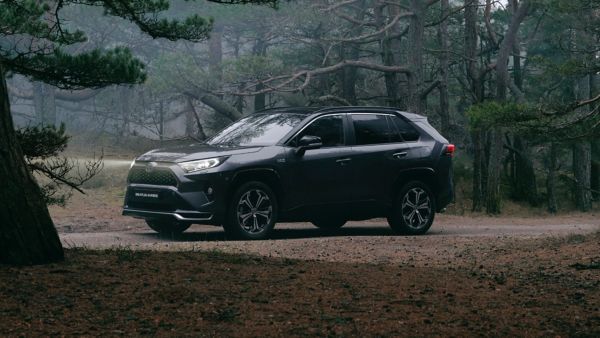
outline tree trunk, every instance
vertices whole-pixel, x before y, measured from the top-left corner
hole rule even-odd
[[[449,0],[441,0],[441,13],[442,21],[438,27],[438,38],[442,52],[439,55],[439,60],[440,84],[438,88],[439,92],[439,113],[441,125],[441,132],[444,137],[449,138],[450,128],[449,101],[448,81],[449,59],[449,40],[447,19],[443,19],[447,14],[449,10]]]
[[[573,144],[573,171],[575,179],[575,201],[577,209],[581,211],[586,212],[591,209],[591,171],[591,146],[590,142],[583,141]]]
[[[49,85],[44,83],[38,82],[33,83],[33,94],[34,108],[37,118],[38,124],[43,125],[56,125],[56,102],[55,87]]]
[[[0,229],[0,263],[15,265],[27,265],[49,263],[64,260],[64,255],[61,243],[42,196],[41,191],[27,167],[20,146],[17,142],[11,115],[4,70],[0,63],[0,178]]]
[[[556,179],[556,172],[558,164],[557,145],[554,143],[552,143],[549,150],[547,167],[548,173],[546,181],[547,194],[548,212],[555,214],[558,210],[557,196]]]
[[[517,9],[514,5],[510,24],[500,45],[496,65],[496,100],[501,103],[506,102],[509,77],[508,68],[508,60],[513,49],[519,28],[527,14],[529,7],[529,0],[524,0]],[[501,211],[501,200],[502,196],[501,191],[501,159],[503,152],[503,131],[501,127],[495,126],[491,130],[490,160],[488,164],[488,173],[486,211],[490,214],[499,214]]]
[[[465,67],[468,79],[471,86],[472,98],[473,103],[478,103],[483,101],[484,97],[484,88],[481,75],[477,67],[478,34],[477,29],[477,15],[478,1],[468,0],[464,0],[465,10],[464,17],[465,63]],[[485,132],[480,130],[472,130],[471,135],[473,146],[473,173],[472,196],[472,210],[477,212],[482,211],[485,198],[485,173],[486,169],[484,151],[484,140]]]
[[[161,148],[163,143],[164,137],[164,126],[165,122],[164,109],[164,104],[162,100],[159,103],[159,137]]]
[[[385,32],[379,42],[379,49],[381,58],[383,65],[390,66],[394,65],[395,61],[392,44],[397,39],[390,39],[390,31],[395,32],[395,26]],[[398,102],[398,92],[397,77],[396,73],[389,72],[385,72],[384,75],[387,97],[387,103],[389,106],[396,107]],[[383,11],[384,7],[382,4],[375,7],[375,16],[377,29],[382,29],[385,25]],[[388,6],[388,11],[390,12],[390,16],[395,15],[394,11],[399,10],[394,6]]]
[[[423,51],[424,31],[425,9],[425,2],[421,0],[410,0],[410,9],[413,14],[410,18],[410,24],[408,34],[408,61],[411,72],[408,77],[408,110],[413,113],[422,114],[424,110],[423,100],[421,98],[421,93],[423,77]]]
[[[482,165],[483,161],[483,151],[481,135],[482,133],[477,130],[471,133],[473,146],[473,175],[472,202],[472,211],[477,212],[482,211],[483,205],[483,199],[482,176],[483,169]]]
[[[494,127],[490,132],[490,143],[488,169],[486,195],[486,212],[489,214],[499,214],[501,211],[501,203],[502,197],[500,181],[501,181],[501,172],[503,148],[503,130],[499,127]]]
[[[118,106],[119,104],[119,111],[121,119],[121,124],[118,129],[118,134],[119,138],[127,137],[130,133],[129,129],[130,125],[130,118],[132,114],[132,106],[131,102],[133,98],[134,91],[131,87],[127,86],[119,86],[114,89],[118,91],[117,97],[119,98]]]
[[[342,97],[353,105],[357,105],[356,85],[358,72],[358,67],[345,67],[341,71],[345,74],[343,75],[342,90]],[[347,43],[345,47],[347,50],[344,60],[358,60],[359,52],[358,45],[354,43]]]
[[[217,91],[220,91],[223,79],[223,73],[221,65],[222,61],[223,53],[222,41],[223,33],[223,26],[216,24],[210,34],[210,37],[208,42],[209,48],[209,73],[211,78],[211,82],[213,82]]]
[[[513,144],[514,150],[514,174],[512,180],[512,198],[519,201],[526,200],[531,206],[537,206],[537,185],[534,167],[531,160],[532,156],[529,151],[529,147],[520,136],[515,136]]]
[[[591,164],[591,182],[592,196],[593,200],[597,201],[600,200],[600,161],[597,161],[593,160]]]
[[[267,47],[266,42],[264,38],[264,33],[260,33],[261,35],[257,40],[254,47],[253,54],[259,56],[266,56]],[[263,92],[262,94],[258,94],[254,96],[254,112],[262,110],[266,108],[266,96]],[[266,87],[262,83],[258,83],[255,87],[255,91],[261,91]]]

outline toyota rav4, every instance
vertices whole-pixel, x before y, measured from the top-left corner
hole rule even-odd
[[[223,226],[228,237],[242,239],[263,239],[269,236],[277,222],[311,222],[317,227],[330,230],[342,227],[347,221],[386,217],[391,228],[400,234],[417,235],[426,233],[432,224],[436,212],[442,211],[453,198],[452,161],[454,147],[430,125],[425,117],[390,108],[370,107],[337,107],[333,108],[276,108],[251,114],[228,126],[206,142],[150,151],[136,158],[129,171],[123,214],[145,219],[150,228],[162,234],[179,234],[193,224],[206,224]]]

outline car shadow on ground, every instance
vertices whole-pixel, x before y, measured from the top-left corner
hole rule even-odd
[[[371,227],[351,227],[332,230],[324,230],[316,228],[287,228],[279,229],[275,228],[268,240],[279,240],[302,239],[332,237],[363,237],[381,236],[385,237],[392,236],[398,236],[388,227],[383,227],[373,226]],[[188,231],[176,236],[164,236],[154,233],[143,233],[138,235],[142,236],[165,240],[181,242],[199,242],[222,241],[234,241],[230,238],[228,238],[224,231],[220,228],[215,228],[214,230],[202,231]]]

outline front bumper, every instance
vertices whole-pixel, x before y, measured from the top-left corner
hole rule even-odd
[[[171,220],[190,223],[219,225],[225,210],[224,203],[228,178],[224,174],[217,172],[207,172],[195,175],[184,175],[180,168],[176,166],[159,167],[158,171],[169,171],[173,176],[174,180],[166,185],[129,182],[126,192],[122,214],[128,216],[150,220]]]

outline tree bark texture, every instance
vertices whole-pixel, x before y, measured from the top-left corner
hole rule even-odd
[[[573,170],[575,181],[575,201],[577,209],[584,212],[591,210],[591,152],[591,146],[590,142],[584,141],[573,144]]]
[[[558,154],[557,145],[553,142],[550,147],[547,162],[547,176],[546,180],[547,198],[547,204],[548,212],[552,213],[556,213],[558,210],[557,192],[556,181],[556,173],[558,165]]]
[[[477,130],[471,133],[471,135],[473,146],[473,165],[472,198],[472,211],[478,212],[482,211],[483,207],[483,197],[482,174],[484,166],[483,165],[483,150],[482,139],[481,134],[483,133]]]
[[[64,255],[61,243],[42,196],[41,191],[26,165],[21,149],[17,141],[11,114],[4,70],[0,63],[0,178],[0,249],[0,263],[15,265],[27,265],[48,263],[62,260]]]
[[[450,138],[450,124],[449,101],[448,81],[449,59],[449,40],[447,19],[443,19],[438,28],[438,38],[442,52],[439,55],[439,72],[440,84],[438,88],[439,92],[439,111],[441,130],[442,135],[447,138]],[[440,0],[441,10],[441,17],[443,18],[449,13],[449,0]]]
[[[424,111],[424,103],[421,97],[421,93],[423,78],[423,54],[424,26],[426,3],[421,0],[410,0],[410,9],[413,14],[410,18],[410,25],[408,33],[408,61],[411,71],[408,77],[408,110],[413,113],[422,114]]]
[[[501,103],[506,102],[510,76],[508,70],[508,60],[510,55],[513,50],[519,28],[527,14],[529,9],[529,0],[523,0],[516,9],[516,3],[513,7],[513,12],[510,23],[499,48],[495,71],[496,77],[496,100]],[[494,126],[491,132],[490,159],[488,165],[488,174],[486,204],[486,212],[490,214],[499,214],[501,211],[501,201],[502,197],[501,190],[501,177],[503,146],[504,141],[502,128],[498,126]]]

